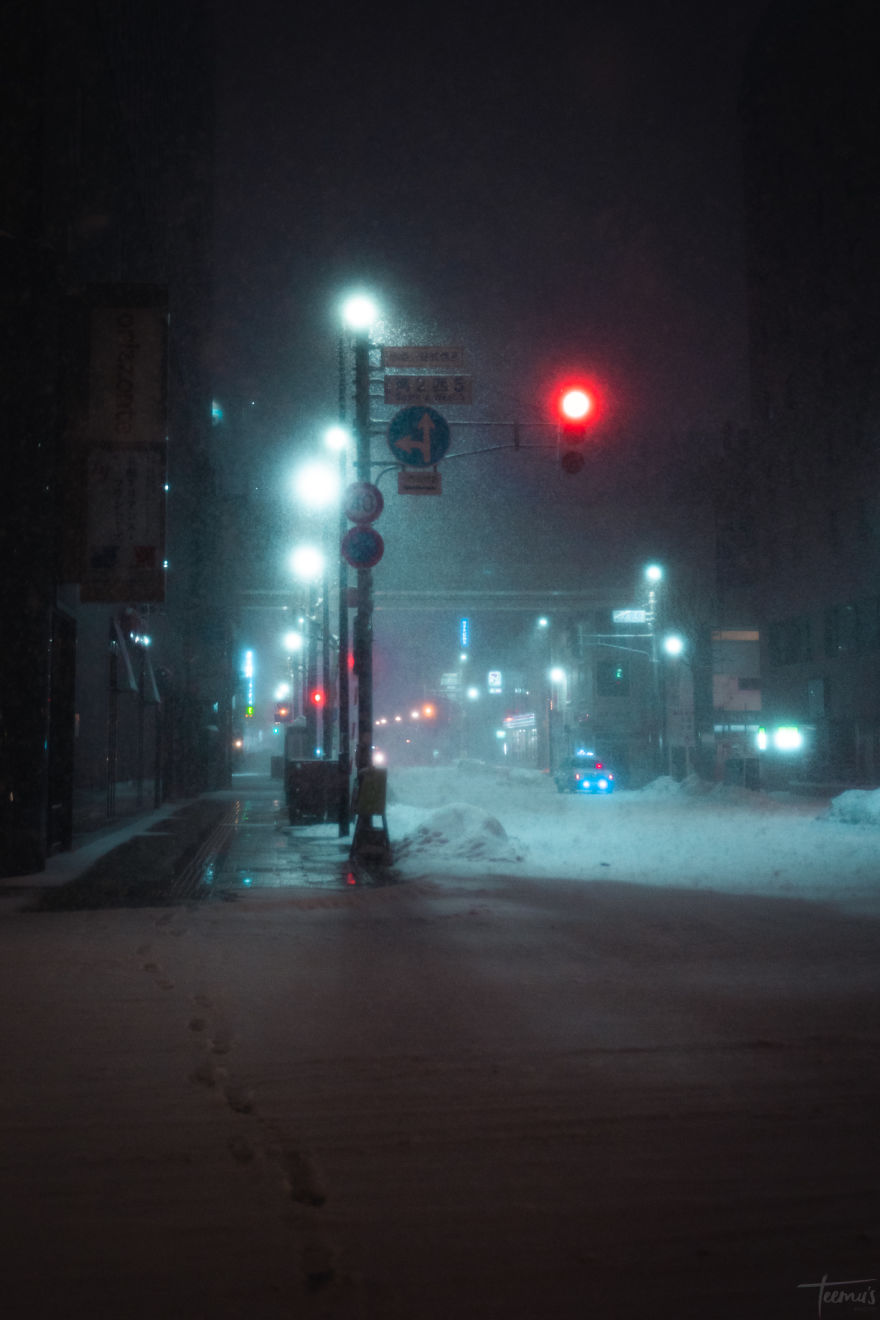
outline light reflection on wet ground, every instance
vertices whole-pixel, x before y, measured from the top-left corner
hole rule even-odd
[[[311,826],[290,826],[285,801],[274,781],[257,779],[245,792],[204,797],[110,849],[64,884],[36,888],[27,908],[35,912],[118,907],[161,906],[216,898],[232,901],[251,891],[273,889],[334,890],[383,886],[400,882],[393,869],[350,861],[351,836],[340,836],[337,822]]]
[[[348,889],[358,886],[372,887],[397,883],[399,878],[390,869],[370,869],[350,861],[351,836],[340,836],[338,823],[304,827],[288,825],[286,806],[282,797],[255,793],[244,795],[233,804],[228,818],[218,830],[214,848],[205,859],[199,879],[197,897],[235,898],[248,891],[267,888]]]

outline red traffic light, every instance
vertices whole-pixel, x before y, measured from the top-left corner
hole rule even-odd
[[[588,433],[594,420],[596,408],[595,397],[592,391],[582,385],[569,385],[559,395],[557,408],[559,423],[560,465],[567,474],[576,474],[584,465],[584,456],[581,450],[587,439]]]
[[[325,695],[322,689],[318,688],[319,689],[313,689],[310,693],[310,701],[312,705],[319,708],[324,705]]]
[[[559,406],[563,422],[576,425],[582,424],[593,410],[594,404],[592,397],[585,389],[578,387],[566,389],[561,398]]]

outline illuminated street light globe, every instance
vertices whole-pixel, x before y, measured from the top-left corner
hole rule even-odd
[[[665,636],[663,643],[664,649],[669,656],[676,657],[681,655],[684,650],[684,641],[682,637],[675,634]]]
[[[325,463],[314,461],[308,463],[297,472],[295,479],[296,494],[303,503],[313,509],[318,510],[330,507],[336,503],[339,497],[340,484],[338,471]]]
[[[659,582],[663,577],[663,570],[661,566],[657,564],[650,564],[645,569],[645,576],[649,582]]]
[[[335,425],[328,428],[325,433],[325,442],[328,448],[338,452],[348,449],[351,445],[351,436],[348,430],[344,427],[340,425]]]
[[[306,582],[313,582],[318,580],[322,575],[324,568],[324,557],[319,550],[312,546],[305,545],[296,548],[292,553],[290,559],[290,566],[296,577]]]
[[[342,309],[343,320],[348,327],[355,331],[363,331],[367,329],[374,323],[378,316],[378,307],[370,295],[360,293],[350,296],[344,303]]]

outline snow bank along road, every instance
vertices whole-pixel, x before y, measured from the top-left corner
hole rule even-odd
[[[483,776],[398,783],[389,821],[400,852],[400,883],[374,888],[287,883],[218,886],[232,901],[66,912],[5,911],[0,923],[3,1087],[0,1105],[5,1316],[491,1318],[816,1316],[820,1280],[869,1280],[880,1273],[877,1107],[880,1029],[878,938],[868,867],[880,835],[816,817],[815,807],[754,799],[727,803],[676,793],[574,801],[524,788],[531,809],[507,797],[489,825]],[[298,834],[273,817],[272,786],[255,784],[227,860],[229,877],[245,876],[255,856],[292,849],[329,826]],[[867,1283],[843,1289],[822,1315],[872,1314]]]

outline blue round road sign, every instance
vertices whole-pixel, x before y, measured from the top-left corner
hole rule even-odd
[[[359,525],[350,529],[342,539],[341,548],[342,557],[354,568],[366,568],[374,566],[381,559],[384,552],[384,541],[380,534],[373,528],[366,525]]]
[[[414,405],[401,410],[390,421],[388,433],[388,445],[396,459],[406,465],[418,467],[429,467],[439,462],[447,452],[450,442],[449,424],[435,409],[421,405]]]

